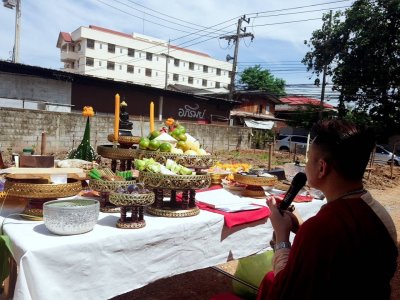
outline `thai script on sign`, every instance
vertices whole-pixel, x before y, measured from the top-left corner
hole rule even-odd
[[[178,115],[179,117],[183,117],[196,118],[203,119],[206,111],[206,109],[204,109],[202,113],[202,111],[199,111],[199,106],[197,103],[194,107],[188,106],[190,105],[185,105],[184,108],[179,108],[178,111]]]

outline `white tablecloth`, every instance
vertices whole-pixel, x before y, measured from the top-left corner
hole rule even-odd
[[[99,219],[93,231],[81,235],[67,236],[58,236],[50,233],[42,222],[27,221],[16,217],[7,218],[4,223],[4,231],[12,240],[14,257],[18,265],[18,276],[14,299],[91,299],[106,299],[141,287],[158,279],[194,270],[212,266],[259,252],[267,248],[272,235],[272,229],[269,221],[263,220],[230,228],[225,227],[222,215],[201,210],[198,216],[183,218],[168,218],[145,215],[146,227],[139,229],[120,229],[115,226],[120,214],[100,213]],[[295,204],[301,215],[306,219],[317,212],[324,201],[316,200],[309,203]],[[200,193],[202,197],[228,197],[230,193],[222,189]]]

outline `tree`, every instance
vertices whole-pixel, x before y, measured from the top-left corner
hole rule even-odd
[[[285,96],[285,91],[284,87],[286,82],[282,79],[276,78],[271,74],[269,70],[265,69],[262,69],[260,65],[255,65],[257,66],[247,68],[243,71],[240,78],[239,83],[244,85],[247,90],[265,90],[273,94],[278,97]]]
[[[310,40],[307,44],[311,48],[302,61],[308,69],[318,76],[322,72],[324,64],[328,65],[327,74],[332,76],[333,89],[340,92],[339,102],[339,115],[343,117],[346,113],[345,103],[355,102],[353,113],[357,112],[369,115],[374,125],[379,128],[382,134],[389,135],[400,131],[400,100],[399,96],[400,78],[400,0],[356,0],[351,7],[344,12],[337,12],[332,17],[331,25],[326,14],[323,18],[324,23],[321,29],[314,31]]]
[[[300,127],[305,129],[310,130],[312,127],[319,119],[320,106],[318,105],[309,104],[304,107],[299,107],[294,111],[290,113],[290,118],[287,118],[286,121],[287,125],[293,127]],[[336,113],[332,111],[327,111],[323,110],[322,113],[322,118],[325,119],[330,118]]]

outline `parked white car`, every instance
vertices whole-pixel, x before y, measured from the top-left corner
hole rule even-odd
[[[376,147],[376,151],[374,155],[374,161],[375,163],[390,164],[392,160],[392,156],[393,157],[395,166],[399,166],[400,164],[400,157],[396,155],[393,156],[393,153],[386,149],[381,145],[377,145]]]
[[[305,153],[307,146],[307,136],[295,135],[280,135],[276,141],[276,144],[275,149],[279,150],[280,151],[289,151],[289,149],[293,152],[296,144],[296,151],[300,153]]]

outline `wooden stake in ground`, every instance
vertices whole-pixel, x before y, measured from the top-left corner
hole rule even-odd
[[[41,153],[40,153],[42,156],[46,154],[46,144],[47,142],[46,133],[44,130],[41,134]]]

